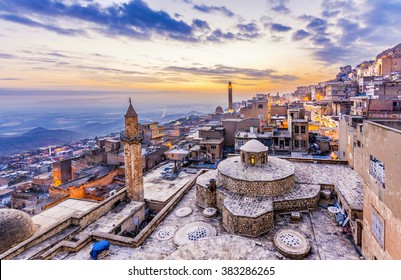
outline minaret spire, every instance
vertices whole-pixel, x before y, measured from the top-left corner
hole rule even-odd
[[[122,140],[124,147],[125,175],[125,179],[127,192],[128,196],[132,201],[144,202],[143,172],[142,174],[142,153],[141,144],[143,139],[139,133],[138,122],[138,116],[134,109],[132,105],[131,98],[129,98],[129,106],[126,114],[125,115],[125,132]]]
[[[228,112],[230,113],[234,112],[232,105],[232,85],[231,81],[229,81],[228,86]]]

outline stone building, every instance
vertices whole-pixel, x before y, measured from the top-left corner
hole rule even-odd
[[[265,94],[256,94],[252,99],[247,101],[245,107],[240,108],[240,113],[242,118],[255,118],[260,119],[263,124],[263,122],[267,122],[268,116],[268,96]]]
[[[401,72],[401,44],[398,45],[385,51],[384,51],[376,56],[376,58],[374,64],[375,74],[378,76],[384,76],[389,75],[394,72]]]
[[[52,167],[53,171],[53,175],[54,183],[55,186],[58,186],[67,182],[73,179],[73,172],[71,163],[71,159],[67,159],[58,162],[54,162]]]
[[[216,170],[211,171],[199,176],[196,182],[196,203],[203,208],[216,208],[221,210],[223,225],[228,232],[245,236],[256,237],[272,229],[274,225],[274,211],[298,211],[316,207],[319,199],[320,185],[308,185],[294,184],[294,168],[293,164],[285,160],[273,157],[268,157],[268,148],[256,140],[251,140],[241,147],[241,156],[231,157],[221,162]]]
[[[165,127],[159,125],[159,122],[152,122],[154,123],[143,124],[139,125],[139,133],[143,138],[143,143],[149,145],[159,145],[163,143],[163,138],[165,135]]]
[[[380,121],[365,121],[360,129],[356,130],[357,143],[354,149],[354,169],[363,179],[365,183],[364,189],[363,210],[363,223],[358,224],[359,227],[363,227],[362,246],[363,255],[367,259],[401,259],[401,208],[399,207],[401,199],[401,190],[400,186],[401,178],[400,168],[401,162],[400,158],[401,152],[401,121],[382,120]]]
[[[251,127],[260,127],[260,119],[256,118],[245,118],[243,119],[226,119],[222,121],[222,123],[224,127],[224,140],[225,146],[234,146],[235,144],[235,137],[237,132],[240,131],[249,131]]]

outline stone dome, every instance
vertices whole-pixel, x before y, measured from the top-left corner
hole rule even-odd
[[[253,153],[259,153],[268,151],[268,148],[259,141],[253,139],[249,141],[240,148],[241,151]]]
[[[224,112],[223,108],[221,106],[217,106],[219,107],[216,107],[215,112],[217,114],[223,114]]]
[[[8,250],[14,246],[26,240],[33,234],[35,230],[35,226],[31,219],[29,215],[21,211],[14,209],[0,209],[0,254]]]

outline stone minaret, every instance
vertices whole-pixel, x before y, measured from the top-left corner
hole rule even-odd
[[[138,120],[138,116],[133,107],[131,103],[131,99],[129,99],[129,106],[126,114],[125,115],[125,130],[124,135],[121,137],[124,147],[125,175],[125,179],[128,197],[133,201],[143,202],[144,200],[143,174],[142,169],[142,154],[141,145],[143,138],[139,135]]]
[[[232,84],[230,81],[228,84],[228,112],[231,113],[233,112],[232,99]]]

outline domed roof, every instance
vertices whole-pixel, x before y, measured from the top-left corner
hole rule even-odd
[[[239,149],[242,151],[247,152],[259,153],[261,152],[265,152],[269,149],[259,141],[253,139],[249,141]]]
[[[223,108],[221,106],[217,106],[219,107],[216,107],[215,112],[217,114],[223,114],[224,112]]]
[[[35,226],[31,219],[29,215],[21,211],[14,209],[0,209],[0,254],[8,250],[12,247],[20,243],[28,238],[33,234],[35,230]]]

